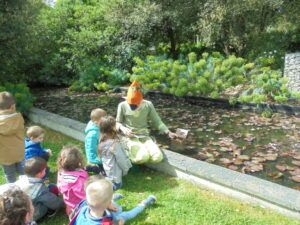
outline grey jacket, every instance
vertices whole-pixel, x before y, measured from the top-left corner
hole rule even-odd
[[[36,178],[28,177],[25,175],[20,177],[20,179],[14,183],[18,186],[29,195],[32,201],[35,210],[33,218],[33,220],[38,220],[47,214],[48,209],[55,210],[56,210],[64,206],[64,204],[63,200],[58,198],[55,194],[51,193],[44,183],[43,179],[39,178]]]
[[[119,141],[111,139],[109,139],[99,144],[99,148],[101,152],[101,155],[104,169],[107,175],[107,178],[113,182],[114,183],[122,183],[122,176],[127,175],[128,171],[132,166],[132,165],[124,150],[121,145]]]

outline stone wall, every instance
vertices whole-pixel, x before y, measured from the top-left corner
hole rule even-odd
[[[286,54],[285,57],[285,61],[284,76],[288,78],[288,86],[291,92],[300,92],[300,53],[292,53],[290,54]]]

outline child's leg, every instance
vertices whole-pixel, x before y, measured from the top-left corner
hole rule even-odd
[[[14,183],[16,180],[16,168],[15,164],[10,164],[12,165],[3,165],[3,169],[7,183]]]
[[[112,212],[114,221],[115,220],[117,220],[121,219],[125,221],[125,222],[133,218],[134,218],[140,213],[147,207],[155,203],[156,202],[156,198],[152,195],[151,195],[146,199],[144,200],[134,208],[128,211],[123,211],[119,210],[116,212]],[[116,204],[115,202],[114,205]]]
[[[122,184],[123,183],[113,183],[113,191],[115,191],[121,188]]]

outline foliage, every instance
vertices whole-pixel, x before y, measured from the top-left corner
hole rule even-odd
[[[17,85],[10,83],[7,82],[2,85],[0,85],[0,92],[5,91],[7,91],[13,94],[15,98],[16,102],[17,111],[18,111],[24,114],[27,114],[30,108],[33,106],[33,102],[34,98],[32,94],[30,93],[29,89],[26,84],[22,83],[16,84]]]
[[[145,61],[144,61],[139,58],[135,58],[137,66],[132,68],[133,73],[131,79],[137,78],[145,87],[147,89],[152,89],[161,88],[164,92],[174,94],[178,96],[191,95],[200,95],[204,96],[208,95],[216,99],[226,88],[247,82],[246,75],[247,73],[253,66],[249,64],[245,64],[246,60],[233,56],[225,57],[218,52],[214,52],[210,55],[207,53],[203,53],[201,59],[197,60],[197,55],[193,52],[188,55],[188,60],[176,61],[169,59],[164,59],[160,57],[148,56]]]

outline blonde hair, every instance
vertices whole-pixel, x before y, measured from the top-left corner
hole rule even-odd
[[[75,170],[83,168],[83,157],[80,149],[76,146],[72,145],[68,145],[63,147],[60,152],[57,161],[58,168],[59,170],[70,171],[75,171]]]
[[[0,109],[3,110],[9,109],[13,104],[16,104],[16,102],[13,96],[10,92],[4,91],[5,92],[0,92]]]
[[[36,138],[45,133],[44,129],[39,126],[32,126],[28,128],[26,133],[27,137],[32,138]]]
[[[113,189],[112,184],[110,181],[103,179],[98,179],[88,185],[86,189],[86,197],[88,205],[90,206],[92,210],[95,209],[93,210],[105,209],[110,202],[111,202],[113,194]]]
[[[91,111],[90,118],[92,121],[98,121],[103,117],[107,115],[106,111],[102,109],[98,108],[95,108],[97,109],[94,109]]]

